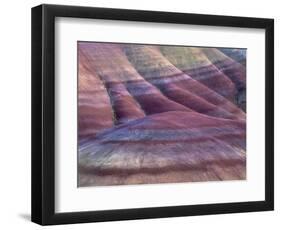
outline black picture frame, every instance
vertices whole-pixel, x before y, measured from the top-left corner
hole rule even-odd
[[[43,225],[64,224],[107,221],[185,216],[260,211],[274,210],[274,19],[239,17],[194,14],[132,10],[54,5],[40,5],[32,8],[32,207],[31,211],[33,222]],[[265,60],[266,120],[265,176],[265,200],[233,203],[210,204],[166,207],[146,208],[82,212],[60,213],[55,213],[55,46],[55,17],[63,17],[118,20],[145,22],[204,25],[249,28],[258,28],[265,29]]]

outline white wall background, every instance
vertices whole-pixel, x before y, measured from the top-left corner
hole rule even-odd
[[[35,0],[23,1],[1,1],[1,10],[0,61],[1,65],[0,72],[0,103],[1,107],[0,118],[0,138],[1,142],[0,178],[1,184],[0,195],[0,223],[1,229],[39,229],[39,226],[30,222],[30,174],[31,168],[30,145],[31,141],[30,136],[31,110],[30,75],[30,23],[31,19],[30,8],[43,2]],[[262,229],[269,228],[276,229],[281,217],[281,169],[279,165],[281,158],[279,154],[281,150],[281,125],[279,117],[281,117],[281,105],[279,101],[281,94],[280,88],[281,84],[280,77],[280,68],[277,64],[280,59],[281,50],[280,43],[280,7],[277,0],[252,1],[238,0],[233,1],[217,0],[208,1],[198,0],[189,1],[185,0],[174,0],[170,1],[158,0],[147,0],[135,1],[125,0],[121,1],[107,0],[97,0],[93,1],[81,0],[56,0],[54,1],[47,1],[43,3],[93,6],[102,7],[120,8],[197,13],[275,18],[275,105],[275,182],[275,212],[268,212],[250,213],[173,218],[146,220],[111,222],[106,223],[84,224],[68,225],[67,229],[90,229],[94,228],[103,229],[147,229],[153,228],[170,229],[174,228],[181,229],[249,229]],[[67,226],[55,226],[54,229],[63,229]]]

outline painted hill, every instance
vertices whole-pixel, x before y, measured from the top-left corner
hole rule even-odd
[[[236,88],[233,82],[211,62],[208,58],[204,53],[201,48],[187,47],[178,47],[176,48],[172,46],[162,46],[160,48],[165,57],[182,71],[209,88],[215,91],[215,92],[232,101],[234,101]]]
[[[217,48],[201,48],[124,44],[79,42],[78,48],[79,54],[79,87],[78,91],[79,147],[78,158],[79,186],[176,182],[240,179],[245,179],[246,173],[246,118],[245,109],[238,98],[245,99],[246,81],[246,75],[245,66]]]
[[[145,117],[119,126],[98,135],[94,141],[87,145],[85,149],[81,148],[79,164],[80,179],[79,180],[80,186],[89,185],[128,184],[172,182],[181,182],[218,180],[241,179],[245,178],[245,167],[246,163],[245,146],[245,123],[240,121],[232,121],[214,118],[196,113],[174,111],[150,115]]]

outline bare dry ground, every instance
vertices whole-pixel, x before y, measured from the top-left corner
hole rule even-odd
[[[231,180],[240,180],[246,178],[246,84],[245,53],[236,50],[209,48],[143,45],[84,42],[79,42],[78,47],[79,68],[78,79],[78,120],[79,145],[78,152],[78,186],[87,186],[183,182]]]

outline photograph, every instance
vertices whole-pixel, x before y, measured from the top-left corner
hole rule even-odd
[[[31,221],[41,225],[52,225],[131,220],[270,211],[274,209],[274,18],[259,14],[237,16],[234,10],[228,14],[207,14],[185,10],[173,11],[162,11],[157,3],[153,9],[151,0],[147,9],[65,5],[43,4],[32,7],[31,14],[31,188]],[[246,216],[240,222],[251,228],[253,221]],[[229,226],[230,221],[224,221],[221,226]],[[19,104],[5,100],[12,105]]]
[[[247,49],[242,47],[201,47],[164,44],[142,44],[87,41],[77,41],[77,118],[78,122],[77,173],[78,187],[146,184],[202,182],[240,180],[247,180],[246,115],[246,71]]]

